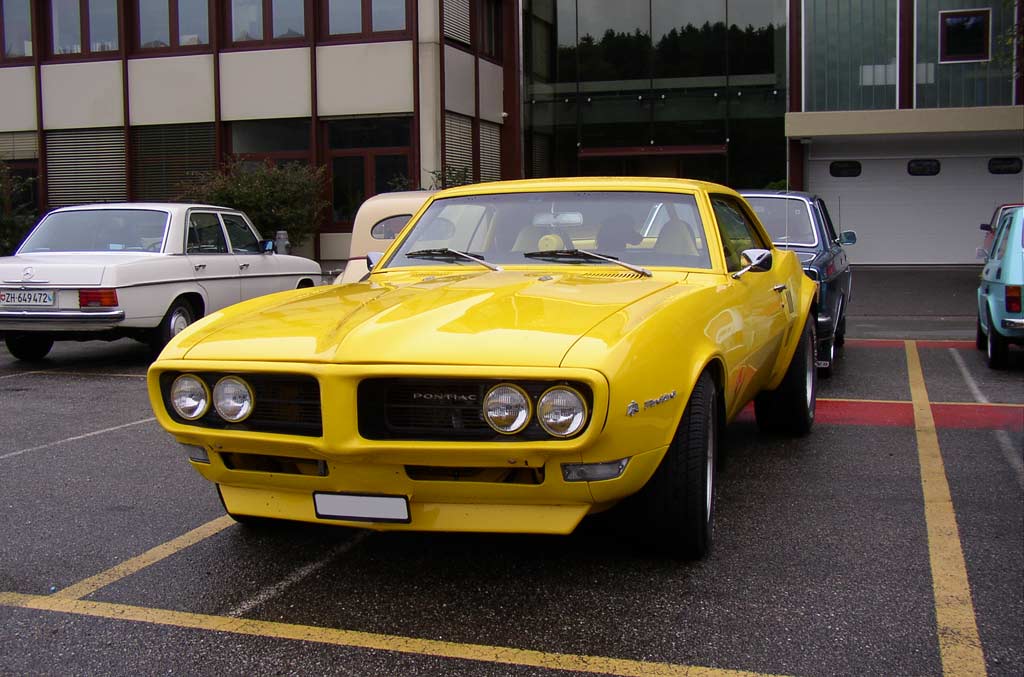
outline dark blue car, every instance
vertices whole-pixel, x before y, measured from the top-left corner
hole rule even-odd
[[[852,273],[843,246],[856,244],[856,234],[852,231],[836,232],[824,201],[813,193],[773,190],[746,190],[740,192],[750,204],[772,238],[776,247],[794,250],[798,254],[807,275],[819,281],[820,287],[817,308],[817,365],[822,376],[831,375],[838,347],[842,346],[845,336],[845,314],[851,299]]]

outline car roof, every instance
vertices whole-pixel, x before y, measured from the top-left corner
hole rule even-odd
[[[620,176],[606,177],[579,177],[532,179],[488,182],[472,184],[446,189],[437,194],[437,198],[500,193],[533,192],[551,192],[581,190],[604,191],[650,191],[659,192],[692,191],[722,192],[736,194],[735,190],[723,185],[705,181],[677,178],[663,178]]]
[[[61,207],[54,209],[49,213],[86,210],[101,210],[106,209],[113,210],[136,209],[170,211],[179,211],[197,208],[236,212],[241,211],[230,207],[196,203],[160,202],[128,202],[112,203],[92,203]]]
[[[812,201],[818,198],[816,194],[811,192],[780,189],[740,189],[738,192],[745,197],[793,197]]]

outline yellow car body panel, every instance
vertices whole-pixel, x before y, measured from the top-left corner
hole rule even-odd
[[[645,487],[673,440],[692,390],[703,372],[709,371],[719,387],[723,419],[731,419],[759,392],[777,387],[786,374],[814,299],[815,288],[793,253],[771,248],[771,269],[730,275],[709,193],[738,197],[732,190],[714,184],[666,179],[593,178],[501,182],[456,188],[436,193],[397,238],[367,281],[270,295],[221,310],[177,335],[149,370],[149,395],[159,423],[185,446],[203,449],[209,460],[191,462],[198,472],[219,487],[226,508],[231,514],[389,529],[555,533],[569,533],[586,514],[601,511]],[[388,265],[435,201],[484,195],[549,194],[564,191],[628,191],[687,196],[704,227],[697,240],[710,252],[706,267],[652,266],[649,276],[598,260],[567,264],[519,258],[495,270],[466,261],[426,260],[415,266]],[[362,382],[415,381],[564,384],[585,390],[587,422],[583,431],[564,439],[527,432],[478,438],[389,438],[367,433],[360,414]],[[315,380],[319,393],[320,433],[292,434],[284,430],[258,430],[258,424],[188,421],[169,409],[169,383],[179,374],[199,374],[211,384],[227,373],[247,379],[301,375]],[[410,513],[404,522],[319,517],[312,498],[319,493],[403,498]],[[602,481],[568,481],[563,464],[609,464],[626,458],[621,474]],[[416,393],[412,396],[450,397],[436,392]],[[652,246],[654,238],[646,237],[636,247]]]

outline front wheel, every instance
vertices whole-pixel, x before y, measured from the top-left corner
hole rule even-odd
[[[37,362],[46,357],[54,345],[54,341],[51,337],[38,336],[31,334],[10,334],[5,339],[6,347],[13,357],[19,360],[29,362]]]
[[[711,547],[716,489],[716,475],[718,455],[718,418],[717,389],[714,381],[706,371],[698,380],[692,392],[675,435],[661,463],[643,490],[637,495],[635,519],[647,527],[642,531],[645,544],[657,551],[684,559],[701,559],[708,553]]]
[[[817,370],[815,368],[815,334],[813,318],[809,317],[804,326],[802,334],[783,380],[777,389],[760,393],[755,400],[755,416],[760,430],[786,433],[799,436],[807,434],[813,425],[816,407]]]

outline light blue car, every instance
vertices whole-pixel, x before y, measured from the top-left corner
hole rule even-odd
[[[1016,206],[1001,213],[995,228],[991,251],[982,251],[985,261],[978,293],[977,348],[986,350],[988,365],[994,369],[1004,368],[1008,365],[1010,344],[1024,344],[1024,313],[1022,309],[1022,288],[1024,284],[1024,206]]]

